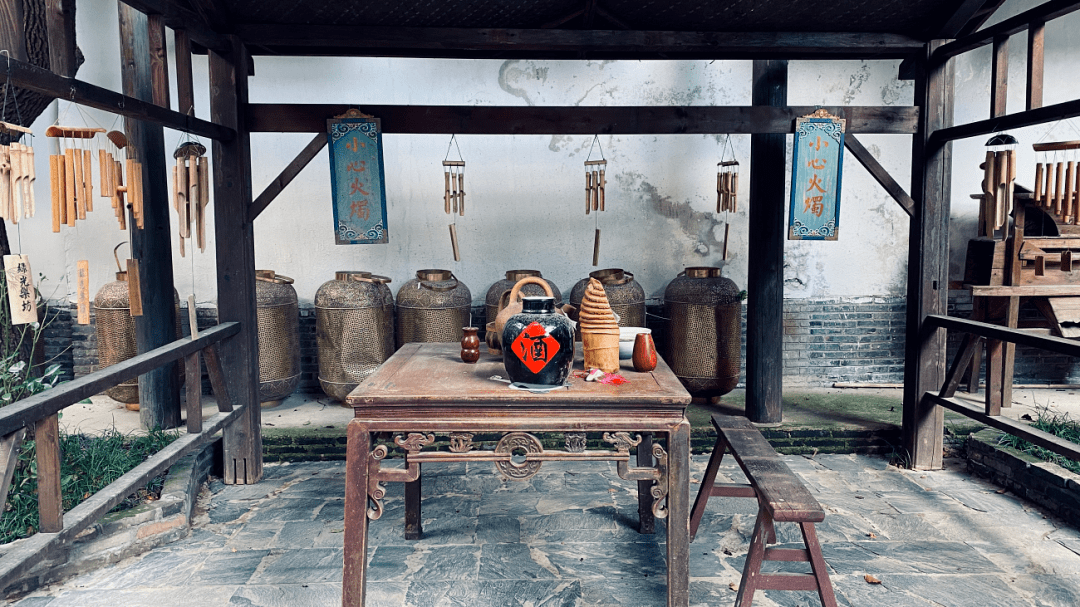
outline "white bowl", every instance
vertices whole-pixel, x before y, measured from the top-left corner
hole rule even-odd
[[[628,359],[632,358],[633,351],[636,335],[641,334],[651,334],[651,329],[643,327],[620,327],[620,332],[619,351],[620,359]]]

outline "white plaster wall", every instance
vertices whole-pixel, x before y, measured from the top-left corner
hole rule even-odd
[[[319,285],[340,269],[364,269],[393,277],[395,290],[419,268],[448,267],[470,288],[477,303],[506,269],[537,268],[566,291],[590,270],[593,228],[602,228],[601,267],[622,267],[635,273],[649,297],[660,297],[668,281],[687,265],[720,265],[724,218],[715,214],[715,172],[725,135],[603,136],[598,139],[608,164],[607,212],[583,215],[583,166],[592,137],[554,134],[541,136],[465,136],[457,138],[467,166],[468,211],[457,223],[463,261],[453,262],[442,201],[441,161],[447,153],[449,136],[384,135],[390,244],[334,246],[327,152],[323,151],[255,222],[257,266],[295,277],[301,302],[311,302]],[[256,57],[250,97],[253,102],[377,104],[542,105],[746,105],[750,103],[750,61],[491,61]],[[846,153],[839,242],[788,242],[785,251],[786,297],[852,297],[902,295],[905,290],[908,217],[851,155]],[[44,273],[43,293],[56,299],[75,298],[74,261],[90,260],[92,293],[113,277],[112,247],[126,239],[102,200],[97,211],[75,228],[51,234],[47,208],[11,232],[13,245],[30,254],[35,272]],[[896,80],[897,61],[790,62],[790,105],[906,105],[912,103],[913,85]],[[87,59],[77,78],[115,90],[120,90],[116,7],[112,0],[85,0],[78,3],[78,43]],[[977,188],[983,141],[971,140],[954,146],[953,275],[959,277],[965,241],[974,235],[974,204],[966,197]],[[1076,56],[1075,15],[1047,26],[1047,104],[1080,96],[1065,57]],[[175,283],[182,298],[193,292],[202,306],[216,300],[213,222],[210,212],[207,253],[180,257],[173,237]],[[257,134],[252,137],[254,193],[260,192],[312,137],[307,134]],[[739,212],[733,213],[726,275],[745,286],[750,136],[731,136],[731,143],[742,168]],[[958,61],[957,120],[984,119],[988,107],[989,53]],[[859,138],[904,187],[910,186],[910,136],[864,135]],[[122,121],[108,114],[58,103],[63,123],[122,128]],[[1016,36],[1011,49],[1014,59],[1010,109],[1022,108],[1023,36]],[[194,57],[197,116],[208,119],[206,57]],[[47,147],[52,143],[38,135],[38,175],[47,175]],[[184,135],[166,130],[166,148],[171,151]],[[37,198],[48,201],[48,181],[38,180]],[[56,117],[44,115],[33,128],[40,134]],[[1038,139],[1045,129],[1017,133],[1025,141]],[[1021,149],[1021,167],[1032,164]]]

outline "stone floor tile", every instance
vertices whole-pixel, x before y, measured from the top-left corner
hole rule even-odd
[[[195,585],[242,585],[248,582],[264,558],[270,554],[270,550],[243,550],[234,552],[218,552],[208,555],[199,568],[195,570],[189,579],[189,583]]]
[[[506,607],[576,607],[580,605],[581,590],[579,582],[549,581],[488,581],[448,583],[444,582],[431,582],[424,580],[410,584],[403,607],[477,607],[483,605]]]
[[[255,584],[281,585],[324,582],[340,582],[343,559],[343,550],[324,548],[286,550],[270,554],[250,579],[250,583]]]
[[[337,583],[316,583],[264,585],[260,584],[242,586],[230,597],[227,605],[241,607],[341,607],[341,583]],[[374,605],[390,604],[372,601],[367,604]],[[373,600],[378,596],[373,593],[368,593]]]

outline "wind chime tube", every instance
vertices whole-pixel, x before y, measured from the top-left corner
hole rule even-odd
[[[30,218],[36,214],[36,204],[34,188],[36,181],[36,173],[34,149],[31,147],[27,147],[27,157],[29,161],[28,170],[29,213]]]
[[[67,213],[67,225],[73,228],[78,215],[78,211],[76,199],[74,150],[70,148],[65,150],[65,178]]]
[[[599,203],[599,211],[605,211],[605,200],[606,178],[605,171],[602,167],[599,171],[598,197]]]
[[[1075,161],[1068,161],[1066,171],[1064,194],[1064,202],[1065,212],[1064,223],[1074,223],[1076,215],[1076,207],[1073,201],[1074,191],[1074,177]]]
[[[445,188],[444,197],[444,211],[447,215],[451,213],[451,187],[450,185],[451,175],[449,167],[444,168],[444,184]]]
[[[127,228],[127,212],[125,202],[127,189],[122,171],[123,165],[120,160],[114,160],[114,179],[116,186],[116,195],[120,229],[125,232]]]
[[[1041,163],[1036,163],[1035,176],[1035,188],[1033,194],[1033,201],[1040,207],[1043,199],[1043,190],[1044,186],[1043,179],[1044,178],[1043,171],[1043,167]]]
[[[60,233],[60,214],[59,193],[58,178],[57,159],[57,155],[50,155],[49,158],[50,169],[49,173],[50,177],[50,192],[52,232],[56,233]]]
[[[199,182],[199,216],[200,220],[197,227],[198,231],[198,239],[197,243],[201,251],[205,252],[206,241],[205,232],[205,210],[209,201],[209,183],[208,160],[204,157],[200,157],[198,162]]]
[[[589,215],[592,209],[591,191],[592,187],[591,180],[591,172],[587,169],[585,173],[586,179],[586,186],[585,190],[586,194],[585,199],[586,203],[585,208],[586,215]]]
[[[1078,163],[1074,174],[1075,181],[1073,184],[1073,195],[1075,199],[1072,203],[1073,207],[1073,211],[1072,215],[1073,219],[1072,223],[1074,225],[1080,222],[1080,163]]]
[[[730,210],[733,212],[737,211],[738,176],[738,172],[733,172],[731,180],[730,203]]]
[[[996,187],[996,203],[995,228],[1000,229],[1005,225],[1008,205],[1007,194],[1008,166],[1008,155],[1004,152],[997,152],[995,155],[995,167],[997,172]]]
[[[1055,169],[1054,212],[1060,216],[1062,215],[1063,211],[1062,207],[1063,199],[1063,163],[1059,162],[1055,162]]]
[[[987,151],[983,165],[984,171],[983,194],[983,199],[981,208],[980,226],[984,236],[993,238],[994,234],[993,215],[992,209],[996,208],[995,195],[996,189],[994,185],[995,175],[995,154],[991,151]]]
[[[458,262],[461,260],[460,255],[458,242],[456,230],[456,225],[452,223],[449,226],[453,255],[454,261]]]
[[[84,191],[86,203],[86,212],[93,212],[93,193],[92,170],[92,156],[90,150],[82,150]]]
[[[594,244],[592,264],[594,267],[599,265],[599,260],[600,240],[601,232],[599,228],[596,227],[594,237]]]
[[[108,197],[108,173],[106,169],[107,163],[105,148],[98,148],[99,172],[99,184],[102,197]]]
[[[1051,210],[1053,205],[1052,189],[1053,187],[1053,175],[1051,163],[1045,163],[1044,178],[1045,184],[1042,207],[1047,210]]]
[[[77,217],[80,221],[86,219],[87,206],[85,185],[84,166],[82,158],[81,150],[76,149],[72,149],[73,157],[74,181],[75,194],[77,209]]]
[[[10,199],[13,194],[11,183],[13,176],[12,164],[10,160],[11,153],[9,146],[0,146],[0,219],[7,219],[7,211],[10,205]]]
[[[724,190],[723,186],[724,182],[724,173],[718,169],[717,176],[717,183],[716,187],[717,193],[717,197],[716,212],[719,213],[722,211],[724,204]]]
[[[187,183],[187,193],[186,202],[188,206],[188,238],[193,238],[192,225],[197,225],[198,221],[197,214],[198,186],[198,170],[196,156],[190,156],[186,159]]]
[[[66,166],[65,157],[61,154],[54,155],[56,166],[57,196],[57,204],[59,208],[59,219],[61,225],[67,225],[67,207],[66,176]]]
[[[728,258],[728,244],[730,224],[726,222],[725,223],[724,239],[723,246],[722,255],[722,259],[726,261]]]
[[[464,168],[463,166],[459,168],[457,178],[458,181],[459,215],[464,217],[465,211],[465,201],[464,178]]]
[[[599,174],[598,169],[594,169],[591,171],[593,187],[592,197],[593,211],[599,211]]]
[[[1015,184],[1017,168],[1016,166],[1017,160],[1016,149],[1006,151],[1006,155],[1008,162],[1007,166],[1006,185],[1006,202],[1005,215],[1003,222],[1007,221],[1007,217],[1012,214],[1015,202]]]

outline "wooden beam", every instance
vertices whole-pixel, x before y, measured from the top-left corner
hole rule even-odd
[[[261,413],[258,392],[259,379],[255,287],[254,235],[252,222],[246,216],[252,200],[250,138],[244,125],[248,91],[247,80],[248,57],[245,46],[237,38],[231,38],[232,50],[227,54],[213,52],[209,53],[210,97],[211,114],[214,121],[236,129],[237,137],[228,142],[216,141],[213,146],[214,167],[214,208],[219,320],[240,322],[241,333],[218,350],[227,390],[234,405],[243,407],[246,416],[232,427],[224,434],[224,479],[225,483],[246,484],[257,482],[262,474]]]
[[[775,178],[779,171],[786,170],[786,134],[752,134],[750,161],[752,167],[749,194],[749,241],[748,262],[753,271],[749,273],[748,281],[746,387],[746,415],[752,422],[775,423],[782,421],[783,337],[783,263],[786,203],[785,194],[785,180]],[[782,60],[754,60],[753,65],[752,100],[755,105],[781,107],[787,104],[788,63]]]
[[[879,183],[894,199],[909,216],[913,215],[915,205],[914,201],[907,193],[880,164],[853,134],[845,133],[845,146]]]
[[[986,21],[990,19],[1003,4],[1006,0],[986,0],[983,4],[982,8],[974,14],[970,20],[954,35],[948,36],[940,36],[941,39],[950,38],[962,38],[970,35],[980,29]]]
[[[1047,335],[1038,334],[1019,329],[1012,329],[998,325],[941,315],[931,315],[926,317],[926,324],[934,328],[940,328],[952,331],[971,332],[989,339],[998,339],[1021,345],[1075,357],[1080,357],[1080,341]]]
[[[1080,116],[1080,100],[1072,100],[1049,106],[1045,106],[1005,115],[1000,117],[940,129],[933,133],[930,144],[938,146],[947,142],[1035,125],[1054,122],[1065,119]]]
[[[234,29],[246,45],[289,48],[291,54],[346,54],[354,56],[398,54],[421,57],[474,56],[479,52],[498,53],[524,52],[555,57],[569,53],[602,53],[605,58],[633,57],[662,53],[674,57],[696,56],[717,59],[734,59],[755,57],[780,58],[901,58],[921,50],[923,42],[915,38],[896,34],[832,32],[684,32],[680,31],[529,29],[398,27],[358,26],[318,24],[237,24]]]
[[[142,463],[66,513],[64,527],[55,533],[38,533],[16,544],[0,558],[0,588],[7,588],[37,564],[46,555],[61,548],[73,540],[81,532],[96,522],[133,492],[153,478],[166,470],[182,457],[199,447],[215,439],[215,434],[233,425],[244,411],[235,411],[230,413],[219,413],[206,420],[205,429],[199,434],[187,434],[180,437]]]
[[[1032,427],[1027,423],[1006,417],[988,415],[973,405],[954,399],[941,397],[931,393],[927,393],[924,398],[931,404],[946,408],[987,425],[1023,439],[1067,458],[1080,461],[1080,445]]]
[[[993,119],[1006,115],[1007,110],[1008,66],[1008,50],[1009,36],[998,36],[993,39],[990,105],[990,115]]]
[[[307,165],[327,144],[327,134],[317,134],[293,160],[282,171],[250,205],[247,212],[247,220],[252,223]]]
[[[1018,285],[1014,286],[998,285],[966,285],[971,289],[973,297],[1007,297],[1011,296],[1028,297],[1070,297],[1080,296],[1080,285]]]
[[[174,54],[177,78],[177,111],[185,115],[195,116],[194,101],[194,90],[190,40],[185,30],[174,30]]]
[[[935,51],[932,61],[936,63],[940,63],[949,58],[991,43],[1000,36],[1008,36],[1018,33],[1027,29],[1031,23],[1042,23],[1072,13],[1080,8],[1080,0],[1051,0],[1033,8],[974,33],[941,46]]]
[[[969,369],[975,353],[983,347],[983,337],[968,333],[963,339],[956,355],[949,369],[939,395],[946,398],[954,396],[965,370]]]
[[[930,146],[931,133],[950,125],[952,119],[953,61],[933,65],[929,60],[942,41],[932,41],[926,48],[921,60],[915,90],[915,102],[921,109],[919,133],[913,137],[912,158],[912,191],[917,201],[909,230],[909,239],[903,423],[905,445],[913,469],[936,469],[942,466],[944,417],[942,408],[927,404],[922,398],[923,393],[939,390],[944,383],[946,342],[944,331],[935,331],[924,325],[927,315],[945,314],[948,294],[950,191],[951,181],[951,145]]]
[[[1043,103],[1044,59],[1044,45],[1045,23],[1040,21],[1031,23],[1028,30],[1027,65],[1026,110],[1042,107]]]
[[[162,15],[147,15],[149,61],[150,65],[151,99],[155,104],[165,108],[170,108],[170,94],[167,45],[165,35],[165,27]]]
[[[174,0],[120,0],[124,3],[148,15],[161,15],[166,26],[174,30],[185,30],[192,41],[208,49],[224,52],[228,52],[230,44],[226,37],[218,33],[206,25],[199,15]]]
[[[129,141],[128,158],[134,153],[136,161],[141,163],[143,173],[141,198],[146,201],[142,211],[142,229],[132,229],[130,234],[132,258],[139,261],[143,315],[135,317],[136,344],[139,352],[146,352],[173,342],[176,338],[176,307],[174,299],[173,268],[170,232],[170,225],[163,127],[132,118],[125,118],[124,129]],[[150,18],[137,10],[122,3],[118,5],[120,24],[121,78],[124,94],[148,102],[156,101],[153,75]],[[144,428],[174,428],[181,424],[180,388],[176,362],[169,362],[144,374],[139,381],[140,418]]]
[[[983,7],[987,0],[962,0],[952,13],[948,17],[939,29],[935,38],[940,39],[951,39],[956,38],[958,34]]]
[[[362,110],[381,119],[383,134],[459,134],[511,135],[532,134],[703,134],[727,133],[736,134],[785,134],[793,132],[795,118],[814,112],[817,107],[805,106],[780,107],[758,106],[591,106],[443,106],[361,105]],[[355,106],[330,104],[248,104],[247,109],[247,127],[252,132],[293,132],[326,133],[326,119]],[[919,109],[909,106],[827,106],[828,111],[847,120],[847,133],[912,134],[917,131]]]
[[[75,0],[45,0],[50,64],[50,68],[53,73],[65,77],[73,77],[77,71],[75,37]]]
[[[45,417],[56,413],[73,404],[102,392],[120,383],[138,376],[165,363],[180,359],[239,333],[240,327],[236,322],[226,322],[201,332],[197,339],[183,338],[149,352],[143,353],[126,360],[62,384],[47,391],[23,399],[0,409],[0,436],[4,436],[28,426]]]
[[[221,2],[214,0],[188,0],[192,7],[202,19],[202,21],[215,31],[224,31],[230,28],[231,20],[226,9]]]
[[[12,85],[53,97],[72,101],[78,104],[127,117],[148,121],[173,129],[212,139],[230,139],[236,135],[234,130],[191,116],[187,116],[153,104],[71,78],[63,77],[24,62],[13,60],[9,62],[0,60],[0,72]]]

